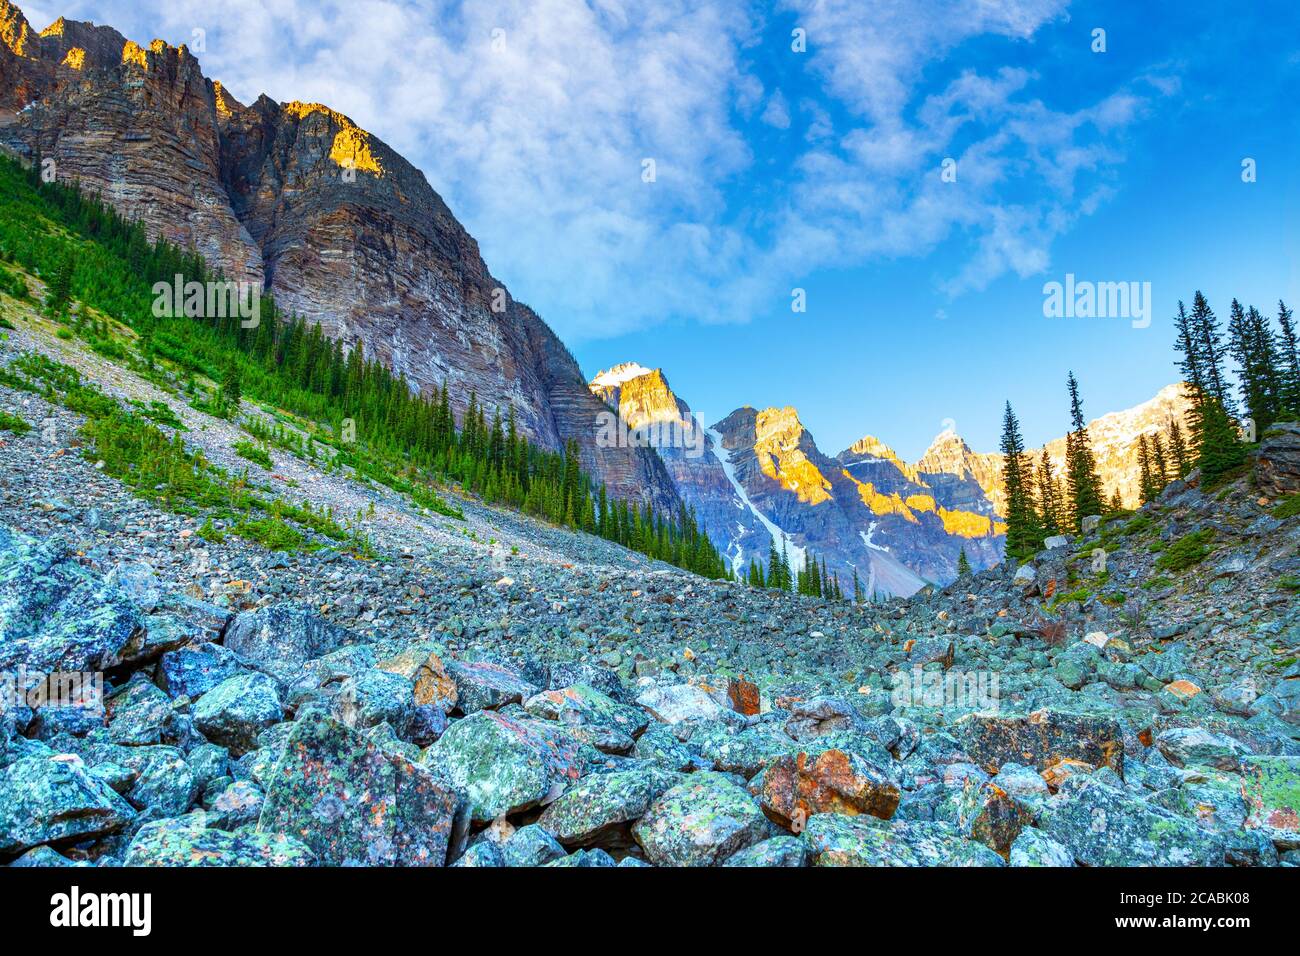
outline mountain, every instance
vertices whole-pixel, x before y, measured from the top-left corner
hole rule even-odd
[[[1176,421],[1185,429],[1190,406],[1185,389],[1179,382],[1163,387],[1152,399],[1128,409],[1109,413],[1089,422],[1087,428],[1106,499],[1117,489],[1126,509],[1140,506],[1140,474],[1138,444],[1141,436],[1166,435],[1170,421]],[[1002,456],[997,453],[974,453],[950,430],[938,436],[916,466],[928,483],[945,483],[944,475],[963,477],[955,501],[974,501],[977,487],[981,495],[993,504],[997,514],[1003,514],[1005,498],[1000,479]],[[1062,436],[1047,443],[1045,447],[1058,477],[1064,475],[1066,438]],[[1036,463],[1042,449],[1032,449]]]
[[[884,445],[868,437],[834,459],[823,454],[792,408],[756,410],[747,406],[708,427],[693,417],[688,404],[672,392],[662,371],[627,362],[600,373],[590,383],[591,391],[616,410],[629,432],[641,434],[663,457],[677,491],[739,573],[754,559],[767,564],[771,545],[785,546],[794,568],[801,568],[810,549],[836,574],[847,593],[855,573],[867,594],[910,595],[930,580],[951,579],[962,547],[975,567],[987,567],[1000,560],[1000,528],[985,500],[982,511],[964,511],[946,499],[937,500],[912,466],[905,465]]]
[[[1001,560],[1004,529],[1000,454],[974,452],[952,428],[939,433],[919,460],[910,464],[876,436],[867,435],[833,458],[823,454],[793,408],[755,410],[747,406],[706,428],[693,417],[689,405],[672,391],[663,372],[629,361],[602,372],[588,384],[592,392],[616,411],[630,433],[642,432],[643,443],[658,450],[680,498],[690,507],[738,572],[755,559],[766,564],[771,543],[784,541],[795,568],[801,567],[809,549],[824,559],[846,588],[855,572],[868,592],[879,596],[912,594],[927,582],[951,582],[962,550],[975,569],[991,567]],[[1126,506],[1137,507],[1139,436],[1165,432],[1170,420],[1185,421],[1187,405],[1182,387],[1174,383],[1140,406],[1093,419],[1088,428],[1106,496],[1117,488]],[[1065,437],[1046,444],[1058,475],[1064,475]]]
[[[0,144],[23,158],[52,160],[59,180],[78,183],[145,225],[149,234],[194,249],[232,278],[262,283],[281,305],[320,326],[327,335],[382,361],[422,392],[448,383],[456,413],[463,414],[472,391],[487,409],[514,409],[521,431],[545,449],[577,441],[586,468],[606,483],[612,495],[671,509],[679,502],[660,459],[646,448],[598,446],[594,420],[604,406],[588,390],[577,363],[546,323],[489,272],[477,245],[418,170],[374,135],[324,105],[259,98],[247,107],[203,74],[191,51],[156,40],[144,48],[110,28],[61,18],[36,35],[16,5],[0,0]]]

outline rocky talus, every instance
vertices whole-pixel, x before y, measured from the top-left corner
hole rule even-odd
[[[1192,476],[1140,511],[1101,523],[1019,568],[1001,566],[882,605],[856,607],[698,579],[603,542],[464,501],[465,523],[425,514],[397,495],[275,450],[278,495],[354,512],[363,501],[378,561],[328,547],[289,553],[198,533],[201,520],[133,498],[79,449],[78,416],[33,394],[0,387],[0,409],[34,423],[31,432],[0,432],[0,672],[8,681],[0,708],[0,863],[19,866],[207,865],[584,866],[979,866],[1296,865],[1300,851],[1300,512],[1286,487],[1300,472],[1290,425],[1265,438],[1250,475],[1207,493]],[[221,462],[237,432],[95,356],[61,352],[110,395],[171,403],[191,442]],[[103,699],[40,682],[49,673],[102,676]],[[25,328],[11,332],[20,347],[63,348]]]

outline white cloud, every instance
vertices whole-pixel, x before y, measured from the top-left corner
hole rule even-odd
[[[1068,0],[934,0],[919,12],[917,0],[787,0],[786,9],[807,32],[812,89],[800,89],[793,114],[786,93],[761,82],[766,59],[791,55],[785,21],[765,35],[766,11],[735,0],[476,0],[467,4],[425,0],[70,0],[66,15],[111,24],[133,38],[185,42],[196,27],[206,30],[205,71],[247,102],[263,91],[275,99],[319,100],[351,116],[419,166],[474,236],[494,273],[568,339],[615,334],[676,316],[706,321],[738,321],[787,298],[798,278],[820,267],[854,267],[880,256],[922,255],[954,235],[969,236],[969,253],[943,279],[950,294],[977,288],[1009,270],[1023,276],[1045,268],[1052,239],[1107,196],[1102,183],[1078,184],[1116,162],[1118,136],[1139,115],[1157,80],[1076,111],[1057,111],[1030,96],[1036,78],[1024,70],[963,73],[926,98],[918,92],[929,68],[964,42],[990,34],[1020,43],[1063,13]],[[803,151],[779,168],[754,163],[746,130],[752,119],[781,130],[795,126]],[[939,162],[950,155],[959,162],[957,188],[939,181]],[[641,181],[644,158],[656,162],[657,182]],[[739,184],[745,201],[729,206],[729,187]],[[1026,198],[1011,186],[1026,181],[1037,188]],[[502,49],[493,50],[493,30],[504,30]]]

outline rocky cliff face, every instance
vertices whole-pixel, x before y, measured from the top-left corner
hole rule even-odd
[[[0,142],[22,156],[53,159],[60,181],[76,181],[145,225],[149,234],[195,249],[233,278],[261,281],[283,304],[350,348],[359,346],[424,391],[448,382],[459,414],[472,389],[486,408],[514,409],[522,431],[544,447],[559,449],[569,438],[579,442],[585,465],[617,496],[673,508],[678,500],[661,464],[647,448],[599,448],[595,437],[603,404],[588,391],[576,362],[541,319],[492,276],[471,237],[417,169],[350,119],[320,104],[275,102],[264,96],[246,107],[204,75],[190,51],[157,41],[143,48],[110,28],[60,19],[38,35],[9,0],[0,0]]]
[[[743,573],[751,557],[767,555],[771,538],[764,516],[744,497],[743,488],[733,483],[728,473],[728,451],[721,446],[721,435],[709,432],[686,403],[674,394],[661,370],[650,370],[630,362],[600,373],[590,384],[590,390],[616,412],[629,434],[629,440],[642,441],[656,450],[681,500],[695,512],[696,518],[737,573]]]

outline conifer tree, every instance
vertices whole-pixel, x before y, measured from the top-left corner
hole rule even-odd
[[[1153,475],[1150,448],[1146,435],[1139,435],[1139,453],[1140,483],[1139,488],[1141,504],[1145,504],[1153,500],[1157,493],[1155,482]]]
[[[1021,559],[1027,558],[1040,549],[1043,541],[1039,518],[1035,509],[1031,487],[1032,477],[1032,460],[1025,452],[1019,424],[1009,400],[1005,407],[1001,450],[1003,458],[1002,479],[1006,497],[1006,521],[1007,527],[1005,549],[1008,555]]]
[[[1061,534],[1063,524],[1060,491],[1046,447],[1041,452],[1037,477],[1038,497],[1038,508],[1043,532],[1046,537]]]
[[[1066,478],[1068,497],[1068,528],[1076,533],[1084,517],[1100,514],[1102,509],[1101,486],[1084,418],[1077,380],[1071,371],[1068,376],[1067,385],[1070,397],[1072,429],[1067,436],[1066,461]]]
[[[1278,317],[1279,331],[1276,343],[1280,373],[1282,405],[1285,416],[1289,419],[1300,415],[1300,350],[1297,343],[1297,336],[1293,321],[1293,312],[1285,306],[1283,300],[1278,301]]]
[[[957,564],[957,576],[959,579],[968,576],[971,572],[971,566],[964,547],[962,547],[959,554]]]
[[[1168,423],[1167,430],[1167,439],[1172,461],[1170,463],[1175,471],[1174,478],[1184,478],[1191,469],[1191,465],[1189,453],[1183,434],[1183,430],[1176,419],[1171,418]]]

